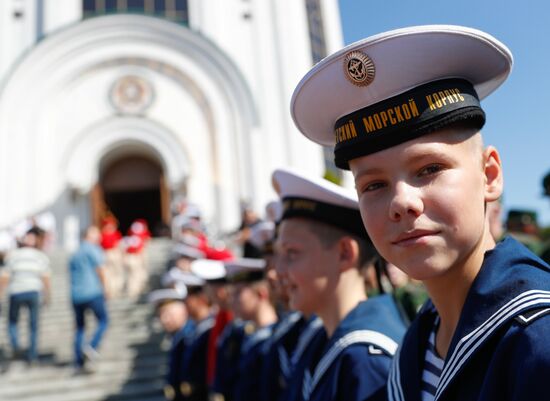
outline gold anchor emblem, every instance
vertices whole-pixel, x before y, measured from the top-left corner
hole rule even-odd
[[[353,84],[359,86],[367,86],[374,80],[375,74],[375,67],[373,61],[365,53],[358,51],[354,51],[347,54],[344,60],[344,69],[348,80]]]

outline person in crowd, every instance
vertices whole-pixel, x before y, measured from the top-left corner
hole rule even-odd
[[[101,232],[97,226],[89,226],[84,232],[82,241],[79,247],[69,260],[70,286],[71,300],[75,318],[75,336],[74,345],[75,365],[78,373],[87,373],[93,371],[100,356],[98,351],[109,323],[106,301],[108,297],[105,257],[103,250],[100,246],[101,238]],[[88,310],[94,314],[96,321],[96,328],[90,340],[86,341],[86,321],[85,317]]]
[[[181,366],[186,350],[190,343],[195,329],[195,325],[192,319],[189,319],[187,310],[184,302],[187,292],[185,285],[179,289],[158,289],[151,292],[148,297],[149,302],[155,306],[156,315],[166,333],[171,337],[171,344],[168,355],[168,370],[166,376],[166,384],[164,388],[164,394],[166,399],[170,401],[182,401],[183,397],[180,391],[179,374],[180,376]]]
[[[266,264],[266,276],[270,290],[272,303],[276,308],[279,320],[273,331],[272,335],[263,345],[264,360],[261,368],[260,383],[261,399],[267,401],[277,401],[286,390],[292,378],[293,370],[291,359],[299,340],[300,336],[307,327],[308,319],[299,312],[291,309],[289,305],[289,298],[286,289],[281,283],[276,271],[273,250],[273,239],[263,245],[263,253]]]
[[[174,267],[182,271],[191,272],[191,264],[194,260],[203,259],[206,257],[205,253],[201,251],[197,248],[181,243],[179,243],[174,245],[172,249],[171,256],[168,262],[168,270]]]
[[[234,316],[231,307],[231,296],[225,267],[222,261],[202,259],[194,261],[191,265],[191,269],[192,273],[206,281],[206,292],[215,310],[215,322],[209,335],[207,347],[207,382],[209,390],[212,394],[216,373],[218,354],[218,344],[221,335],[224,330],[232,321]]]
[[[415,279],[423,281],[431,299],[422,309],[408,331],[394,360],[388,383],[389,400],[544,400],[548,398],[547,378],[550,371],[550,355],[547,351],[547,339],[550,333],[550,267],[514,239],[508,237],[497,243],[490,231],[487,204],[498,200],[503,190],[503,176],[500,155],[494,146],[484,146],[481,133],[486,116],[479,102],[503,84],[512,69],[512,56],[506,46],[485,32],[458,26],[435,25],[405,28],[379,34],[350,45],[317,64],[296,87],[291,107],[294,120],[302,133],[318,143],[334,145],[335,165],[353,173],[364,226],[380,254]]]
[[[149,278],[147,262],[146,249],[147,244],[151,237],[146,221],[143,219],[137,219],[132,223],[127,232],[127,235],[123,239],[124,254],[123,259],[126,270],[126,293],[132,299],[137,299],[145,289]]]
[[[242,246],[242,257],[249,258],[261,258],[261,249],[256,245],[250,241],[251,235],[251,231],[255,229],[263,222],[249,204],[243,204],[242,207],[241,220],[241,224],[236,233],[235,237],[235,241]]]
[[[179,389],[182,395],[183,400],[199,401],[206,400],[208,396],[207,371],[207,353],[208,339],[211,331],[215,323],[212,313],[210,301],[205,291],[205,281],[192,273],[179,271],[173,278],[187,287],[187,295],[184,301],[190,317],[195,323],[195,329],[190,338],[189,344],[184,354],[182,355],[181,368],[179,372]]]
[[[40,304],[48,304],[50,300],[51,288],[50,282],[51,272],[49,257],[37,247],[41,232],[35,228],[31,228],[21,239],[20,246],[7,254],[5,261],[5,266],[0,272],[0,299],[6,287],[9,295],[8,331],[13,357],[17,358],[23,356],[18,337],[18,322],[21,308],[27,308],[29,316],[29,345],[26,355],[27,360],[31,365],[38,362],[38,340]]]
[[[173,205],[173,210],[174,216],[171,223],[172,239],[176,241],[181,241],[182,230],[182,226],[190,222],[200,227],[200,231],[204,231],[202,223],[202,214],[200,208],[196,204],[189,202],[186,198],[175,198]]]
[[[303,400],[373,400],[384,399],[386,392],[386,383],[392,358],[405,331],[405,325],[393,298],[387,294],[368,299],[360,270],[378,256],[363,227],[355,194],[324,179],[307,176],[297,171],[288,169],[277,169],[272,175],[274,187],[280,196],[283,204],[283,212],[277,239],[278,263],[284,265],[290,293],[290,305],[308,315],[316,314],[321,319],[328,339],[325,345],[312,358],[306,369],[302,386]]]
[[[233,401],[253,401],[261,399],[259,385],[261,381],[262,364],[264,360],[264,344],[272,335],[278,319],[274,306],[271,302],[271,298],[268,285],[265,278],[265,261],[261,259],[240,258],[224,262],[229,280],[234,285],[233,296],[234,312],[243,320],[248,323],[243,326],[244,334],[241,345],[237,369],[239,374],[236,380],[232,397]]]
[[[104,251],[105,259],[105,273],[106,277],[105,281],[111,298],[117,298],[121,296],[125,285],[125,277],[123,261],[123,256],[120,243],[122,239],[122,235],[118,227],[118,221],[114,215],[109,214],[102,220],[101,227],[101,237],[100,244]]]

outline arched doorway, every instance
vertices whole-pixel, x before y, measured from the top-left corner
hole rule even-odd
[[[165,183],[163,168],[158,161],[146,156],[138,155],[131,155],[104,162],[100,169],[99,182],[95,189],[93,197],[94,211],[94,220],[98,220],[108,212],[114,214],[118,220],[121,232],[126,233],[132,222],[139,218],[146,220],[153,235],[163,235],[163,229],[169,222],[169,191]]]

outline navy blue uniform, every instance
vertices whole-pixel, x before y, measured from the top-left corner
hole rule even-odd
[[[180,373],[180,390],[183,400],[196,401],[205,401],[208,397],[208,389],[206,377],[206,358],[209,334],[214,324],[214,319],[210,317],[197,323],[195,331],[192,340],[182,356],[182,365]]]
[[[226,401],[232,401],[235,387],[238,377],[238,371],[237,367],[239,362],[241,347],[247,328],[247,324],[252,330],[254,326],[250,323],[245,323],[241,320],[235,319],[224,328],[218,340],[217,348],[216,369],[214,381],[211,391],[212,396],[211,399],[222,399]]]
[[[235,386],[233,401],[256,401],[260,400],[260,378],[262,363],[265,356],[263,346],[266,340],[268,340],[273,333],[274,325],[264,327],[260,328],[252,334],[245,336],[242,343],[238,368],[238,377]]]
[[[550,354],[548,344],[550,337],[550,267],[515,240],[507,238],[486,254],[483,264],[467,295],[458,324],[449,348],[437,390],[436,400],[441,401],[457,400],[510,401],[528,400],[533,401],[550,399],[548,382],[550,375]],[[391,401],[419,401],[421,397],[421,378],[425,353],[429,335],[438,314],[430,301],[422,310],[407,333],[394,361],[388,386],[388,394]]]
[[[191,338],[195,330],[195,325],[193,321],[187,320],[186,324],[177,332],[173,336],[169,353],[168,370],[166,378],[167,384],[164,389],[165,396],[168,400],[181,401],[182,397],[180,390],[180,375],[183,356]]]
[[[391,360],[404,333],[406,328],[392,297],[388,295],[381,295],[360,303],[342,320],[325,346],[320,359],[316,361],[314,369],[310,368],[304,373],[303,394],[305,400],[325,401],[332,400],[352,401],[357,400],[386,400],[386,384],[391,364]]]
[[[286,388],[291,376],[291,357],[298,341],[300,335],[307,323],[300,313],[296,312],[292,312],[285,315],[276,325],[272,336],[263,344],[264,361],[260,378],[260,399],[263,401],[276,401],[280,395]]]
[[[314,316],[307,320],[306,326],[301,333],[296,346],[292,354],[291,361],[291,373],[286,387],[279,397],[278,401],[304,401],[302,390],[304,374],[307,368],[312,365],[312,361],[320,355],[327,341],[327,334],[323,326],[320,318]]]

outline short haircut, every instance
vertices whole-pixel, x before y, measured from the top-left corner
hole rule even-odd
[[[321,222],[310,219],[304,219],[307,224],[308,229],[314,234],[315,234],[322,244],[327,247],[331,247],[337,242],[344,237],[349,237],[357,243],[359,248],[359,261],[356,267],[359,269],[366,267],[370,264],[375,262],[379,255],[370,239],[361,237],[334,226]]]

